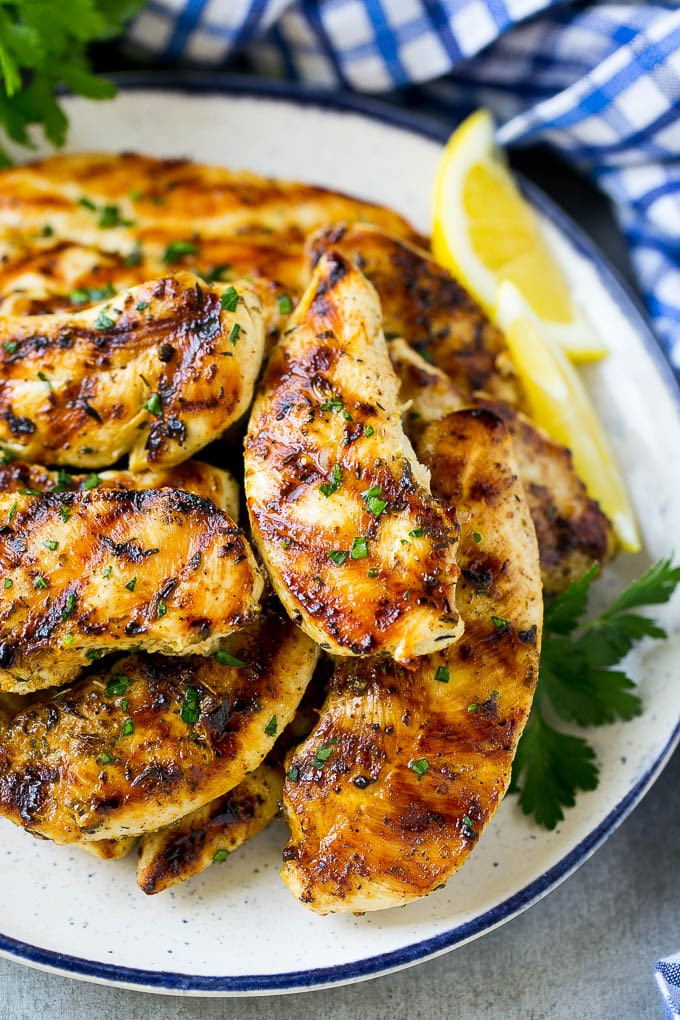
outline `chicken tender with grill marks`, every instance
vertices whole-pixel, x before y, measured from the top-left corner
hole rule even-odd
[[[360,267],[377,289],[381,302],[385,332],[388,338],[399,336],[423,356],[446,372],[463,392],[483,389],[495,397],[514,405],[521,403],[521,390],[503,334],[489,319],[467,292],[448,271],[433,261],[429,252],[369,224],[359,224],[327,228],[309,239],[308,248],[312,265],[328,250],[337,250]]]
[[[257,623],[227,639],[219,656],[176,658],[139,654],[124,658],[55,695],[45,693],[14,718],[0,735],[0,814],[35,834],[64,844],[126,838],[163,827],[229,792],[262,762],[280,732],[292,718],[312,674],[318,653],[313,643],[280,612],[271,606]],[[276,715],[276,733],[270,721]]]
[[[612,525],[595,500],[591,499],[574,469],[570,451],[552,438],[523,414],[504,403],[479,394],[465,395],[440,371],[424,362],[402,339],[390,342],[390,355],[401,384],[400,396],[411,406],[406,416],[407,430],[413,438],[429,423],[457,410],[473,407],[489,410],[502,418],[512,437],[520,475],[537,536],[544,591],[549,594],[559,593],[582,576],[594,562],[604,563],[611,558],[616,548]]]
[[[236,521],[239,514],[239,485],[229,472],[206,463],[190,460],[169,469],[136,473],[124,470],[110,470],[96,474],[72,474],[63,470],[53,471],[40,466],[18,461],[13,461],[0,466],[0,492],[6,493],[27,490],[34,494],[53,492],[84,491],[107,489],[139,490],[172,488],[189,492],[211,501]]]
[[[251,415],[245,451],[245,488],[253,535],[277,593],[290,614],[322,647],[338,655],[361,655],[386,651],[402,662],[446,646],[458,638],[462,629],[455,605],[455,583],[459,572],[455,562],[456,528],[429,493],[429,473],[419,464],[400,424],[397,379],[391,367],[380,323],[380,307],[374,287],[344,257],[332,252],[320,260],[311,282],[279,344],[274,349]]]
[[[147,894],[154,894],[172,887],[205,870],[214,863],[221,863],[245,842],[268,826],[278,813],[282,791],[283,773],[281,767],[264,762],[227,794],[213,801],[158,832],[148,833],[141,838],[137,871],[138,886]]]
[[[181,273],[138,286],[102,303],[78,312],[0,318],[0,440],[16,457],[41,463],[93,468],[110,464],[127,453],[132,471],[167,468],[185,460],[221,434],[244,413],[250,403],[264,348],[264,330],[259,301],[248,284],[207,286],[190,273]]]
[[[0,495],[0,520],[5,521],[0,538],[0,575],[5,579],[0,601],[0,690],[23,692],[71,682],[86,665],[108,651],[124,651],[135,646],[169,655],[210,654],[223,637],[251,622],[258,609],[264,583],[246,539],[230,517],[207,500],[179,490],[151,490],[140,492],[109,490],[27,496],[20,493]]]
[[[417,670],[408,672],[383,657],[337,664],[327,701],[311,736],[290,755],[283,804],[293,837],[284,852],[283,879],[299,899],[316,913],[374,910],[404,904],[440,888],[466,860],[507,791],[516,746],[528,716],[537,679],[542,622],[542,598],[536,539],[518,475],[510,438],[501,421],[489,412],[472,410],[453,414],[429,426],[419,439],[416,450],[432,472],[434,490],[447,507],[454,507],[461,526],[459,555],[462,571],[457,597],[466,632],[460,642],[440,654],[420,659]]]

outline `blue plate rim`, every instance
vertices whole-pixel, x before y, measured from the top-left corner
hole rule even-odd
[[[474,919],[446,932],[387,953],[336,966],[268,975],[199,975],[165,971],[152,971],[91,961],[31,945],[0,933],[0,955],[14,961],[79,979],[157,992],[212,995],[273,994],[340,985],[379,975],[418,963],[468,942],[516,916],[571,875],[625,819],[659,775],[680,740],[680,719],[664,748],[642,776],[612,810],[578,845],[548,870],[507,899]],[[442,143],[449,137],[446,127],[437,121],[383,101],[345,92],[328,92],[302,85],[226,73],[224,72],[126,72],[110,75],[120,90],[141,89],[256,96],[359,114]],[[604,286],[631,321],[680,411],[680,386],[635,296],[593,241],[573,220],[535,185],[523,179],[522,186],[533,203],[553,222],[597,269]]]

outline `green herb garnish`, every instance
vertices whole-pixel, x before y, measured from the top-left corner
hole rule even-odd
[[[47,583],[44,577],[38,575],[34,580],[34,587],[37,589],[47,589]]]
[[[278,312],[283,315],[289,315],[292,311],[293,307],[291,299],[288,295],[284,294],[278,296],[277,300]]]
[[[45,547],[51,551],[55,551],[58,547],[59,543],[55,540],[47,540],[43,542],[44,547]]]
[[[198,691],[194,688],[187,688],[180,713],[182,720],[189,725],[193,725],[198,721],[200,714],[200,696]]]
[[[450,671],[448,667],[444,666],[439,666],[436,671],[435,676],[435,681],[442,683],[449,683],[450,679]]]
[[[106,697],[117,697],[125,695],[131,685],[131,680],[127,675],[120,673],[114,673],[105,690]]]
[[[194,242],[178,240],[167,245],[162,259],[168,264],[174,264],[184,257],[190,255],[194,255],[198,254],[198,246]]]
[[[72,614],[75,606],[76,598],[75,594],[71,593],[67,597],[65,608],[62,612],[61,617],[62,621],[66,621]]]
[[[143,408],[148,412],[156,416],[162,416],[163,410],[161,400],[158,394],[154,392],[143,404]]]
[[[216,850],[213,856],[213,862],[220,863],[226,861],[230,854],[229,850],[221,848]]]
[[[274,736],[277,732],[277,719],[276,715],[272,715],[264,729],[264,733],[269,736]]]
[[[362,497],[368,509],[374,516],[378,517],[383,513],[387,506],[387,501],[382,498],[382,491],[380,486],[374,485],[362,493]]]
[[[97,473],[91,473],[81,482],[80,489],[84,491],[88,491],[96,487],[101,483],[101,479]]]
[[[364,425],[363,432],[365,437],[369,437],[373,435],[375,430],[373,426],[369,425]]]
[[[114,320],[108,315],[107,315],[105,310],[101,310],[95,322],[95,328],[101,330],[109,329],[114,326]]]
[[[230,333],[229,338],[230,342],[235,346],[239,335],[241,330],[239,323],[234,323]]]
[[[419,782],[429,769],[429,762],[425,757],[420,759],[409,761],[408,767],[418,776]]]
[[[18,348],[18,342],[12,341],[7,341],[2,343],[2,346],[5,352],[11,355],[11,354],[15,353]]]
[[[219,664],[223,666],[227,666],[239,668],[245,667],[246,663],[227,652],[220,649],[214,653],[214,657]]]
[[[121,736],[125,737],[130,735],[134,733],[134,721],[130,718],[125,718],[121,732]]]
[[[328,555],[332,562],[338,565],[342,565],[348,557],[348,552],[344,550],[333,550],[329,551]]]
[[[574,806],[577,790],[594,790],[600,781],[595,752],[586,739],[563,732],[547,720],[550,715],[583,726],[595,726],[636,717],[642,710],[640,698],[633,693],[634,684],[621,669],[613,669],[638,641],[645,637],[663,639],[667,634],[653,619],[630,611],[644,605],[658,605],[668,602],[680,580],[680,566],[672,566],[672,556],[657,562],[620,594],[608,609],[594,620],[583,620],[591,584],[597,573],[597,565],[550,603],[545,612],[543,641],[538,684],[529,720],[519,743],[513,767],[512,791],[519,793],[519,803],[525,814],[531,814],[539,825],[552,829],[564,818],[563,808]]]
[[[3,582],[3,586],[5,590],[12,588],[13,584],[13,582],[11,578],[6,577]]]
[[[134,592],[136,585],[137,581],[137,577],[135,576],[126,583],[124,587],[131,592]]]
[[[341,466],[339,464],[335,464],[331,473],[330,482],[320,485],[320,490],[324,496],[329,497],[339,489],[342,483],[343,478]]]
[[[222,309],[228,312],[235,312],[239,299],[238,291],[231,285],[221,296],[220,301]]]
[[[366,538],[359,536],[354,539],[352,547],[350,551],[350,555],[353,560],[356,560],[368,557],[368,547]]]

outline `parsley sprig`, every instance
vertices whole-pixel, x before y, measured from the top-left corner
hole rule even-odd
[[[109,40],[120,34],[126,21],[142,6],[143,0],[72,0],[56,3],[51,0],[15,0],[0,4],[0,77],[3,87],[0,91],[0,125],[10,139],[23,146],[34,147],[28,131],[31,125],[41,125],[48,140],[59,147],[64,143],[68,121],[55,96],[56,91],[62,84],[72,92],[93,99],[105,99],[115,96],[115,85],[92,72],[87,46],[94,41]],[[0,162],[9,163],[9,157],[0,146]]]
[[[620,594],[606,610],[594,619],[584,621],[591,585],[597,573],[596,564],[546,608],[539,678],[534,704],[515,757],[511,790],[518,792],[521,809],[546,829],[553,829],[564,818],[563,808],[574,806],[577,792],[596,789],[600,778],[594,750],[584,738],[566,733],[549,721],[549,716],[585,727],[632,719],[642,711],[641,699],[634,692],[634,684],[624,671],[615,668],[636,643],[645,637],[658,639],[666,637],[666,632],[653,619],[631,611],[645,606],[667,603],[680,581],[680,566],[672,566],[672,556],[657,562]]]

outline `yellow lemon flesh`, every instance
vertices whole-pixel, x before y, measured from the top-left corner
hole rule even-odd
[[[553,437],[571,450],[575,468],[589,492],[612,522],[621,547],[630,552],[638,552],[641,546],[637,522],[625,485],[619,472],[606,434],[580,378],[561,348],[542,332],[541,325],[512,283],[504,282],[499,289],[497,309],[499,326],[503,329],[517,371],[525,391],[532,418]]]
[[[495,145],[491,113],[481,109],[467,119],[451,136],[442,156],[435,184],[432,247],[436,259],[458,277],[493,319],[500,281],[508,280],[514,284],[535,316],[541,320],[544,333],[557,342],[574,360],[589,361],[603,357],[608,351],[572,302],[568,283],[543,236],[537,217],[522,196],[501,152]]]

